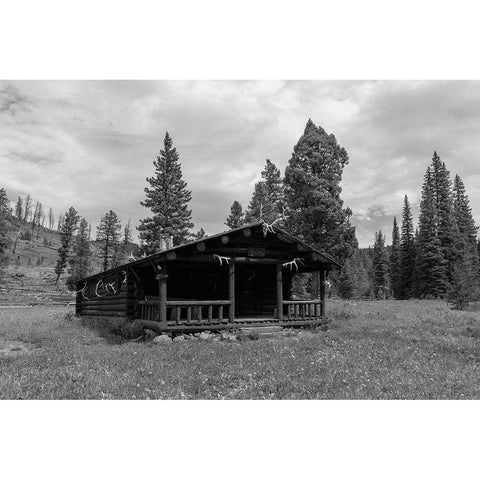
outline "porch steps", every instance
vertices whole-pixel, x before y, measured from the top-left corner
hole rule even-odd
[[[255,332],[259,334],[259,336],[270,336],[273,334],[278,333],[283,331],[283,327],[282,326],[274,325],[268,326],[261,325],[263,326],[251,327],[244,327],[240,328],[240,331],[246,335],[251,334]]]

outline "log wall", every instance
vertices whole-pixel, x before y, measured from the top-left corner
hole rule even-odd
[[[82,296],[80,290],[84,284],[80,283],[77,287],[76,312],[78,315],[91,316],[103,316],[124,317],[128,315],[132,308],[128,302],[130,298],[128,288],[128,275],[127,278],[127,284],[122,283],[117,294],[103,292],[100,296],[93,294],[94,288],[87,284],[87,289]],[[95,284],[97,280],[89,280]]]

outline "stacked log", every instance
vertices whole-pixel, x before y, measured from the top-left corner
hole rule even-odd
[[[82,298],[80,304],[80,311],[81,315],[92,316],[125,316],[126,312],[127,296],[127,291],[122,289],[118,294],[106,296],[89,298],[89,299]]]

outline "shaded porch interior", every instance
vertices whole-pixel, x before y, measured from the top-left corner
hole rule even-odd
[[[167,302],[184,301],[220,301],[229,299],[229,269],[227,264],[220,267],[218,263],[193,264],[188,262],[176,262],[168,265],[168,277],[166,281]],[[277,305],[276,276],[276,266],[258,264],[254,265],[244,264],[235,264],[235,307],[234,314],[236,319],[245,318],[275,318]],[[150,272],[146,272],[141,276],[144,281],[141,296],[151,301],[159,300],[159,283],[151,267]],[[282,297],[286,299],[291,299],[291,287],[293,274],[283,272]],[[218,306],[214,306],[213,316],[218,315]]]

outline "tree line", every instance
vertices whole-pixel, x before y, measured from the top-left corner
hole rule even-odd
[[[397,299],[420,298],[448,298],[455,307],[462,308],[469,302],[480,299],[480,273],[478,229],[475,223],[464,183],[458,174],[451,180],[450,172],[435,151],[431,162],[426,171],[423,179],[418,226],[414,228],[411,208],[407,195],[404,198],[401,230],[398,225],[396,218],[393,219],[392,244],[388,249],[385,245],[385,238],[381,231],[375,234],[374,246],[371,252],[371,284],[375,297],[380,298],[392,297]],[[349,265],[353,275],[356,269]]]
[[[333,135],[308,120],[303,133],[295,144],[283,176],[274,163],[267,159],[259,181],[255,185],[246,211],[236,199],[225,221],[226,226],[231,229],[259,221],[280,226],[299,238],[334,257],[342,266],[341,270],[330,273],[330,278],[338,295],[347,298],[364,295],[368,292],[377,298],[446,297],[455,290],[471,298],[477,294],[479,263],[477,232],[463,182],[458,175],[451,181],[450,174],[436,152],[425,174],[418,227],[414,229],[410,203],[405,195],[401,228],[393,218],[392,245],[386,247],[383,232],[376,232],[373,249],[359,249],[355,229],[351,224],[352,210],[343,204],[341,184],[344,169],[349,163],[348,154]],[[166,132],[162,148],[153,163],[155,173],[146,179],[145,198],[140,204],[150,211],[137,227],[140,245],[135,255],[149,255],[159,250],[165,238],[172,239],[173,246],[205,237],[203,227],[194,232],[190,204],[192,197],[182,173],[180,158],[170,135]],[[91,272],[91,244],[89,223],[71,207],[58,221],[61,243],[56,267],[57,279],[68,268],[71,283]],[[133,249],[130,221],[123,229],[116,213],[111,210],[103,214],[94,243],[104,271],[126,262]],[[293,292],[299,295],[318,294],[318,277],[314,275],[298,275]],[[18,218],[26,218],[24,204],[18,211]]]

